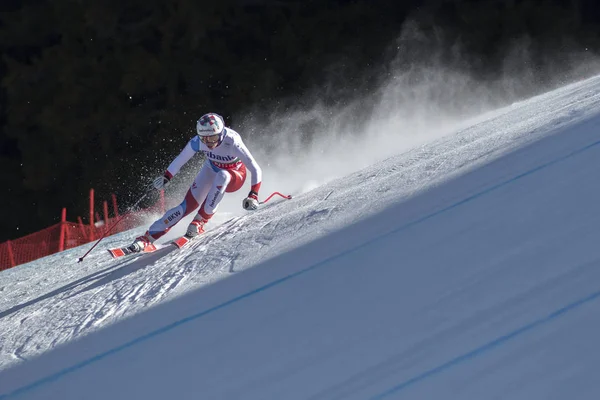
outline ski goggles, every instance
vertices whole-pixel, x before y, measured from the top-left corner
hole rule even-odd
[[[216,135],[204,136],[200,136],[200,140],[205,144],[210,145],[215,144],[219,142],[221,138],[221,135],[219,134],[214,134]]]

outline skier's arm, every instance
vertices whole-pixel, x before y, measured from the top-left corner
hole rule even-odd
[[[262,171],[260,167],[254,158],[241,139],[235,142],[235,146],[237,153],[238,158],[245,164],[246,168],[250,171],[251,175],[251,190],[250,194],[257,196],[261,185],[262,177]]]
[[[178,173],[182,166],[186,164],[199,149],[197,137],[190,140],[181,152],[171,163],[165,172],[164,176],[170,180],[174,176]]]

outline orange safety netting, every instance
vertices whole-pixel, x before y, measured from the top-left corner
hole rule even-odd
[[[99,221],[92,225],[86,225],[67,221],[56,224],[42,230],[12,241],[0,243],[0,271],[64,250],[76,247],[100,239],[110,228],[109,236],[141,225],[145,216],[150,212],[159,212],[163,211],[162,205],[158,204],[150,208]]]

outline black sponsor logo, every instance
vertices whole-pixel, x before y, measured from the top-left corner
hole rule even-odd
[[[213,197],[210,204],[211,207],[214,207],[217,199],[220,193],[218,190]]]
[[[217,155],[211,152],[205,152],[206,156],[212,160],[225,161],[232,161],[236,159],[236,157],[230,156],[223,156]]]
[[[181,214],[181,212],[179,211],[177,211],[175,212],[166,218],[170,222],[174,219],[180,216]]]

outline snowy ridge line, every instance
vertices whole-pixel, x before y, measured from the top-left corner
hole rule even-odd
[[[185,324],[231,305],[316,269],[332,261],[352,253],[394,234],[405,230],[481,197],[507,185],[600,145],[600,140],[590,144],[528,170],[516,176],[499,183],[432,213],[375,237],[351,249],[342,252],[309,266],[304,269],[283,277],[231,299],[211,308],[189,316],[162,327],[90,358],[7,393],[0,395],[0,399],[13,398],[48,384],[96,362]],[[380,399],[397,392],[413,384],[425,379],[507,342],[511,339],[557,318],[574,309],[592,301],[600,297],[600,290],[588,296],[569,304],[546,316],[494,340],[480,347],[406,381],[375,397],[372,399]]]
[[[573,302],[547,315],[495,339],[471,351],[458,356],[451,360],[436,367],[430,369],[391,388],[388,390],[370,398],[370,400],[380,400],[397,393],[413,385],[442,372],[494,349],[519,336],[554,320],[575,309],[600,298],[600,290],[583,298]]]

